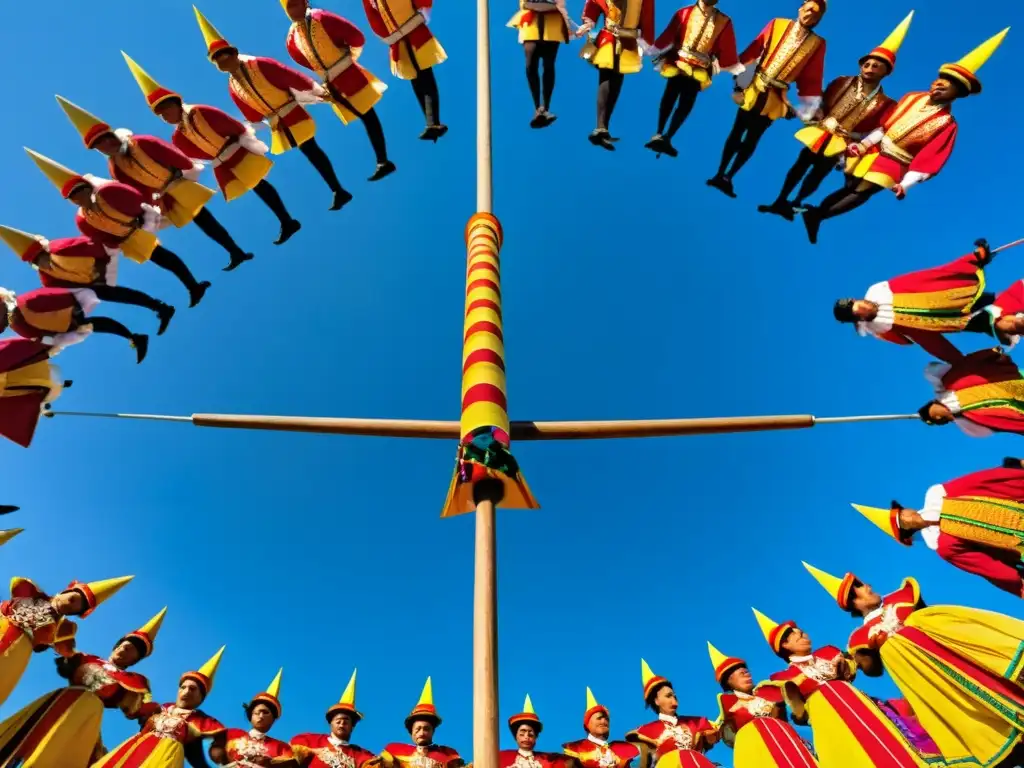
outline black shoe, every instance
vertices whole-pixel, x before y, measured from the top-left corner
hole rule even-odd
[[[419,138],[426,141],[433,141],[436,143],[438,139],[447,133],[448,127],[442,124],[428,125],[421,134]]]
[[[295,219],[291,219],[282,225],[278,237],[274,242],[275,245],[280,245],[286,242],[296,233],[301,229],[301,223]]]
[[[543,108],[537,108],[533,117],[530,122],[530,127],[536,129],[541,128],[545,126],[545,120],[544,118],[545,112]]]
[[[20,507],[16,506],[6,505],[0,505],[0,515],[4,515],[12,513],[20,510]]]
[[[794,221],[795,216],[794,206],[785,200],[777,200],[769,205],[758,205],[758,211],[760,212],[779,216],[790,222]]]
[[[173,306],[163,303],[157,311],[157,315],[159,320],[159,327],[157,333],[158,336],[163,335],[167,328],[176,311]]]
[[[334,193],[332,205],[330,206],[329,210],[334,211],[339,210],[342,208],[353,199],[353,195],[346,190],[342,189]]]
[[[819,211],[816,207],[809,207],[803,215],[802,218],[808,236],[809,242],[813,245],[817,244],[822,219],[821,219]]]
[[[232,255],[229,265],[223,268],[223,271],[228,272],[234,271],[239,266],[244,263],[253,259],[254,258],[254,254],[239,251]]]
[[[601,147],[609,151],[614,151],[615,149],[612,139],[606,129],[596,129],[589,135],[588,139],[593,145]]]
[[[664,154],[670,157],[677,157],[679,152],[671,145],[671,140],[665,137],[661,134],[655,134],[650,141],[645,144],[645,147],[655,152],[657,156]]]
[[[731,179],[719,174],[706,182],[707,185],[722,192],[732,199],[738,197],[735,193]]]
[[[538,127],[544,128],[549,126],[554,123],[557,119],[557,115],[551,113],[545,109],[543,116],[543,123]]]
[[[202,300],[211,284],[209,281],[203,281],[196,284],[193,288],[189,290],[190,298],[190,308],[197,306]]]
[[[396,171],[397,169],[394,163],[389,160],[384,160],[386,161],[377,164],[374,172],[368,179],[368,181],[373,182],[383,179]]]
[[[132,348],[136,350],[137,356],[137,364],[142,363],[148,352],[149,337],[144,334],[132,334],[131,344]]]

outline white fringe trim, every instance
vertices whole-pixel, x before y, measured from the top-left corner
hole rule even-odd
[[[79,288],[77,289],[70,289],[76,300],[81,308],[84,315],[88,316],[101,302],[94,291],[89,288]]]
[[[141,204],[143,221],[142,228],[143,230],[154,234],[161,229],[162,221],[164,217],[159,207],[144,203]]]

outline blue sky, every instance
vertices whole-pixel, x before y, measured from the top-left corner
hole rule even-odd
[[[705,188],[735,114],[726,77],[704,94],[677,140],[679,160],[657,159],[642,147],[653,131],[663,81],[649,68],[627,80],[613,124],[617,153],[590,147],[596,76],[571,45],[560,52],[554,127],[535,132],[516,33],[502,26],[516,4],[493,2],[496,210],[507,230],[503,264],[509,394],[513,419],[572,419],[806,413],[825,415],[910,412],[928,400],[924,353],[860,338],[831,319],[831,302],[885,278],[954,259],[982,235],[995,245],[1019,238],[1019,190],[1005,126],[1020,123],[1014,65],[1019,29],[981,73],[985,92],[955,105],[962,136],[947,170],[900,203],[884,195],[853,215],[825,225],[818,248],[808,246],[801,226],[756,213],[756,204],[770,202],[799,151],[794,123],[778,123],[736,181],[737,201]],[[405,736],[401,723],[430,673],[444,723],[438,737],[470,753],[472,518],[438,519],[452,467],[455,444],[208,430],[182,425],[63,418],[42,423],[31,451],[0,444],[4,501],[24,508],[11,522],[29,530],[2,550],[3,576],[26,575],[52,591],[77,580],[136,573],[136,581],[82,625],[80,647],[100,653],[166,604],[171,608],[154,657],[140,666],[160,700],[171,700],[179,674],[229,646],[206,710],[234,727],[244,724],[240,707],[284,666],[284,713],[274,736],[322,729],[322,712],[340,696],[353,666],[359,668],[360,743],[373,750]],[[667,440],[517,444],[514,451],[544,509],[499,516],[500,669],[502,717],[517,713],[528,691],[546,724],[541,749],[578,737],[587,684],[611,710],[616,735],[644,722],[638,659],[674,681],[684,711],[714,717],[716,693],[704,641],[749,660],[757,677],[777,669],[748,608],[801,621],[818,644],[843,644],[853,626],[799,566],[802,558],[835,572],[853,569],[881,590],[914,573],[928,602],[971,605],[1020,615],[1020,602],[943,563],[922,545],[904,551],[858,517],[847,503],[919,505],[928,486],[1024,453],[1020,437],[971,438],[910,422],[782,433]],[[210,209],[258,260],[223,275],[224,254],[195,229],[165,232],[164,243],[214,284],[202,306],[188,311],[183,290],[165,271],[122,262],[121,281],[179,305],[178,315],[140,368],[120,340],[96,336],[58,360],[75,385],[58,404],[68,410],[168,413],[212,412],[458,418],[465,223],[474,207],[474,20],[464,1],[438,4],[431,25],[451,56],[437,71],[448,134],[437,146],[417,141],[422,121],[409,84],[389,78],[384,45],[369,39],[362,62],[391,86],[379,107],[398,174],[371,186],[372,154],[360,125],[343,127],[324,106],[316,109],[320,143],[357,199],[344,212],[328,213],[329,192],[298,152],[280,157],[270,178],[305,228],[287,246],[273,247],[276,221],[254,196]],[[9,74],[0,85],[9,118],[0,123],[1,223],[56,237],[73,234],[72,212],[22,153],[26,144],[80,171],[103,172],[102,157],[87,153],[52,97],[57,92],[117,125],[167,137],[167,127],[149,113],[118,51],[122,48],[188,101],[229,107],[224,77],[209,64],[188,2],[158,0],[124,14],[77,4],[38,23],[39,9],[24,3],[4,6],[0,40]],[[1024,18],[1013,0],[992,0],[965,25],[960,2],[923,2],[886,90],[895,95],[929,85],[939,64],[958,59],[989,35]],[[820,30],[828,38],[827,77],[850,73],[913,6],[869,0],[834,4]],[[286,20],[276,2],[205,1],[202,10],[243,52],[284,58]],[[734,18],[741,47],[794,2],[731,0],[721,7]],[[39,655],[0,717],[58,684],[50,659]],[[1023,249],[1000,256],[988,274],[996,290],[1022,277]],[[33,273],[7,254],[0,280],[18,291],[35,287]],[[106,312],[150,333],[156,322],[144,311],[107,304]],[[112,713],[103,730],[108,746],[128,736],[131,726]],[[330,7],[368,29],[357,0],[334,0]],[[865,681],[869,693],[893,694],[888,681]],[[675,8],[660,0],[659,28]],[[713,759],[729,765],[729,751],[718,746]]]

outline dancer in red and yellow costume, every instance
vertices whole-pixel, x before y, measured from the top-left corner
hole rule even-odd
[[[180,680],[177,698],[174,704],[159,705],[149,701],[141,707],[138,719],[143,723],[141,732],[127,740],[93,764],[92,768],[184,768],[189,755],[194,754],[202,760],[202,740],[212,740],[209,750],[210,760],[222,766],[226,761],[226,728],[218,721],[198,709],[213,687],[215,675],[224,651],[223,647],[197,671],[185,673]]]
[[[1000,589],[1018,597],[1024,597],[1024,566],[1021,559],[1024,546],[1024,461],[1017,458],[1005,458],[1002,466],[971,473],[945,483],[931,486],[926,493],[923,505],[919,510],[905,508],[895,500],[886,510],[853,504],[854,508],[885,533],[906,546],[910,546],[916,534],[920,534],[927,547],[948,563],[968,573],[979,576]]]
[[[731,18],[717,9],[718,0],[699,0],[694,5],[678,9],[669,24],[652,45],[658,52],[656,67],[666,82],[659,108],[657,132],[645,146],[659,155],[678,156],[678,152],[672,144],[672,139],[687,119],[700,93],[711,85],[713,76],[723,71],[737,76],[746,69],[738,60],[734,27]]]
[[[992,612],[958,606],[924,606],[917,582],[908,577],[897,591],[883,597],[851,573],[839,578],[804,563],[809,572],[844,610],[865,623],[850,636],[849,646],[859,666],[868,676],[878,676],[887,671],[948,765],[995,767],[1011,756],[1024,734],[1024,656],[1024,621]]]
[[[583,11],[583,23],[576,31],[576,37],[582,37],[595,28],[603,15],[604,19],[602,30],[587,40],[580,56],[598,69],[597,125],[588,138],[591,143],[610,151],[615,149],[614,144],[618,139],[610,136],[609,127],[626,75],[641,72],[644,54],[655,38],[655,0],[586,0]]]
[[[114,130],[110,125],[78,106],[58,95],[56,99],[80,135],[87,149],[94,149],[108,158],[109,171],[115,180],[133,187],[162,211],[162,225],[170,224],[178,228],[194,223],[205,235],[223,248],[230,255],[230,262],[224,271],[230,271],[254,257],[238,246],[234,239],[206,207],[215,192],[195,181],[203,168],[171,144],[155,136],[134,134],[125,128]]]
[[[771,205],[758,206],[758,211],[778,215],[792,222],[795,217],[795,210],[803,208],[805,200],[815,193],[846,152],[850,142],[864,138],[884,123],[897,103],[884,93],[882,81],[894,71],[897,55],[914,16],[912,10],[883,43],[859,60],[860,70],[858,76],[843,76],[835,79],[826,87],[820,109],[813,122],[794,135],[805,146],[787,175],[778,197]],[[789,199],[799,183],[800,189],[794,201]]]
[[[397,167],[388,159],[386,142],[381,122],[375,108],[387,86],[357,63],[365,43],[365,36],[353,23],[338,15],[324,10],[309,7],[308,0],[280,0],[292,24],[286,40],[287,49],[292,59],[301,66],[314,71],[320,79],[329,96],[329,101],[335,113],[345,125],[357,119],[362,122],[376,156],[376,168],[369,181],[377,181],[393,173]]]
[[[538,738],[543,729],[543,725],[534,709],[529,695],[526,695],[522,712],[511,716],[508,721],[509,728],[516,742],[517,749],[499,751],[499,768],[569,768],[572,762],[569,758],[562,754],[538,752],[535,749]]]
[[[891,190],[901,200],[912,187],[937,175],[951,156],[957,135],[957,124],[951,110],[955,101],[981,92],[982,86],[976,74],[1000,45],[1008,32],[1008,28],[987,41],[956,63],[943,65],[928,92],[911,92],[902,97],[882,125],[858,143],[848,146],[845,186],[827,196],[818,207],[809,208],[802,216],[811,244],[816,243],[822,221],[848,213],[863,205],[880,191]]]
[[[767,681],[756,685],[745,660],[724,655],[709,642],[708,649],[716,680],[723,690],[718,696],[720,713],[715,725],[720,731],[724,743],[734,750],[734,765],[761,768],[817,768],[817,762],[803,741],[786,719],[786,704],[783,688]]]
[[[433,768],[462,768],[466,763],[454,748],[435,744],[434,739],[436,728],[440,726],[442,721],[438,715],[433,700],[431,677],[428,677],[418,702],[405,720],[405,726],[412,739],[413,744],[391,743],[386,746],[378,758],[383,768],[413,768],[426,762],[430,764],[436,764]]]
[[[439,91],[433,67],[447,60],[447,54],[428,26],[428,19],[434,0],[361,0],[372,31],[389,47],[392,75],[410,82],[427,124],[419,139],[436,142],[449,128],[441,122]]]
[[[507,26],[518,30],[518,38],[525,52],[527,82],[535,107],[535,112],[530,124],[534,128],[544,128],[553,123],[558,117],[549,111],[556,81],[556,62],[560,46],[570,41],[570,18],[564,0],[519,0],[519,11],[510,19]],[[543,77],[540,71],[543,64]]]
[[[128,55],[121,52],[152,111],[165,122],[176,127],[171,137],[171,143],[191,160],[201,164],[211,163],[219,190],[228,203],[251,191],[278,217],[281,229],[275,244],[283,244],[302,227],[300,223],[291,216],[276,189],[265,179],[274,163],[266,156],[269,148],[256,137],[252,128],[238,121],[220,109],[211,106],[186,104],[180,95],[160,85]]]
[[[993,335],[993,328],[1000,339],[1024,331],[1024,319],[1011,314],[992,320],[991,315],[980,311],[995,298],[985,291],[986,283],[985,269],[994,258],[986,240],[977,240],[974,251],[942,266],[906,274],[871,286],[862,299],[841,299],[834,305],[834,316],[838,322],[854,324],[858,333],[901,345],[917,344],[935,358],[950,363],[960,360],[964,355],[944,334],[968,331]]]
[[[568,757],[572,758],[583,768],[628,768],[632,766],[639,766],[640,750],[634,745],[624,741],[610,741],[610,711],[598,702],[588,686],[586,692],[586,708],[583,719],[583,725],[587,735],[584,739],[563,744],[563,751]]]
[[[233,101],[246,119],[253,123],[267,122],[272,133],[271,153],[276,155],[298,148],[333,192],[333,200],[329,210],[339,210],[352,199],[352,195],[341,186],[330,160],[315,139],[316,123],[303,105],[323,102],[327,92],[309,77],[271,58],[243,55],[221,35],[198,9],[193,8],[206,44],[208,58],[219,70],[229,76],[229,92]]]
[[[274,724],[281,714],[280,692],[283,670],[279,671],[265,692],[257,694],[245,708],[246,714],[251,726],[250,730],[228,729],[226,733],[226,741],[225,748],[228,760],[237,768],[267,768],[280,765],[295,766],[295,758],[291,747],[285,742],[272,738],[267,735]]]
[[[5,303],[6,313],[0,313],[0,331],[9,328],[20,336],[61,348],[83,341],[93,332],[116,335],[129,341],[132,348],[136,350],[137,363],[141,363],[145,358],[148,347],[148,336],[144,334],[135,334],[117,320],[105,317],[89,317],[90,313],[100,302],[91,289],[42,288],[17,295],[0,287],[0,299]]]
[[[856,672],[855,664],[838,648],[829,645],[813,651],[810,637],[791,621],[779,624],[755,609],[755,616],[766,640],[774,652],[788,664],[786,670],[771,675],[771,681],[784,685],[787,700],[796,720],[810,723],[820,768],[921,768],[924,764],[914,748],[886,715],[881,712],[871,700],[852,685]]]
[[[181,258],[162,245],[154,233],[159,229],[162,216],[160,210],[149,202],[134,187],[118,182],[99,179],[90,175],[81,175],[32,150],[26,149],[35,164],[60,192],[62,197],[78,207],[75,221],[80,232],[95,242],[107,248],[120,250],[126,257],[137,263],[151,262],[175,275],[189,292],[192,308],[201,301],[210,285],[208,281],[198,282]]]
[[[100,735],[104,709],[119,709],[130,721],[135,719],[149,691],[149,684],[145,676],[127,670],[153,653],[153,645],[166,613],[164,609],[138,630],[130,633],[117,642],[108,658],[79,653],[57,660],[58,674],[68,681],[68,686],[45,694],[0,724],[0,765],[17,765],[21,768],[79,767],[89,765],[105,753]]]
[[[752,81],[744,90],[736,86],[733,97],[739,107],[732,129],[725,143],[718,172],[707,184],[731,197],[736,197],[732,179],[753,155],[762,137],[774,121],[794,113],[802,119],[809,120],[818,112],[821,102],[826,41],[814,32],[827,10],[826,0],[803,0],[796,20],[778,18],[771,20],[756,39],[739,55],[740,63],[746,67],[757,62]],[[800,102],[795,108],[788,99],[788,88],[795,82]]]
[[[301,768],[333,768],[340,765],[350,768],[361,768],[377,759],[372,752],[350,743],[352,732],[363,716],[356,708],[356,671],[354,670],[349,682],[339,702],[327,710],[326,717],[330,730],[330,734],[301,734],[293,738],[290,743],[296,760]]]
[[[704,754],[718,742],[720,735],[716,727],[704,717],[677,715],[678,701],[671,682],[667,679],[653,673],[646,661],[641,659],[641,667],[644,699],[645,705],[657,714],[657,719],[625,734],[626,740],[638,745],[642,754],[641,765],[654,768],[710,768],[713,764]]]
[[[57,399],[64,389],[71,386],[71,382],[63,379],[59,368],[50,362],[50,358],[59,353],[60,348],[23,338],[8,338],[0,340],[0,434],[23,447],[30,447],[44,405]]]
[[[918,410],[922,421],[930,425],[944,425],[955,422],[965,434],[974,437],[986,437],[996,432],[1024,433],[1024,379],[1014,361],[999,349],[988,349],[972,353],[951,364],[934,362],[926,366],[925,377],[935,387],[935,398]]]
[[[72,656],[77,625],[66,618],[70,616],[87,617],[134,578],[129,576],[88,583],[72,582],[67,588],[53,597],[43,592],[31,581],[20,577],[12,578],[10,585],[11,598],[0,603],[0,705],[6,701],[24,673],[33,652],[40,653],[50,649],[65,657]]]

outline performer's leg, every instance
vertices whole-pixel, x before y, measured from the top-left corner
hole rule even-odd
[[[666,136],[670,141],[682,126],[689,116],[701,91],[700,82],[690,77],[681,76],[673,79],[681,80],[680,87],[679,103],[671,119]]]
[[[666,127],[680,96],[682,75],[677,76],[666,79],[664,91],[659,106],[657,130],[657,135],[664,135]]]
[[[208,281],[198,282],[187,266],[177,255],[161,245],[158,245],[152,255],[150,261],[157,266],[173,273],[186,288],[189,292],[191,301],[190,306],[195,307],[202,299],[210,285]]]
[[[128,340],[137,353],[137,363],[141,363],[145,357],[148,349],[148,336],[141,334],[133,334],[129,329],[119,322],[110,318],[102,317],[92,317],[87,320],[95,333],[115,335]]]
[[[523,43],[526,68],[526,77],[531,96],[534,102],[535,110],[539,112],[541,107],[540,54],[539,48],[541,41],[527,41]]]
[[[542,100],[541,105],[546,111],[550,110],[554,90],[556,83],[556,63],[561,44],[556,41],[543,41],[540,45],[540,55],[543,63],[542,86]],[[548,113],[548,124],[554,120],[554,116]]]
[[[95,285],[89,287],[100,301],[138,306],[151,310],[157,315],[160,321],[160,325],[157,335],[163,334],[175,312],[174,307],[154,298],[143,292],[123,286]]]
[[[241,264],[253,258],[253,254],[244,252],[235,242],[233,238],[205,206],[192,220],[205,235],[225,249],[230,255],[230,263],[223,271],[232,271]]]
[[[301,224],[291,216],[287,210],[279,193],[269,182],[263,179],[252,190],[259,198],[277,217],[281,226],[279,236],[275,243],[279,245],[285,242],[301,228]]]
[[[725,174],[730,163],[737,153],[742,145],[743,137],[747,130],[750,113],[739,108],[730,133],[725,142],[718,171],[715,176],[707,181],[707,185],[717,189],[732,198],[736,197],[731,179]]]
[[[620,93],[624,76],[615,69],[598,69],[599,79],[597,102],[597,126],[588,139],[591,143],[609,150],[614,150],[613,143],[618,140],[611,137],[608,130],[609,122]]]
[[[334,194],[333,203],[329,210],[338,210],[352,199],[352,195],[344,189],[337,177],[330,160],[319,146],[315,139],[310,139],[300,145],[299,149],[302,153],[318,172]]]
[[[938,540],[936,553],[942,558],[959,569],[981,577],[1000,589],[1019,597],[1024,597],[1024,575],[1021,571],[1021,558],[1019,552],[988,547],[963,540],[941,532]]]
[[[391,174],[396,170],[396,166],[388,159],[386,142],[382,124],[374,107],[360,117],[374,151],[377,165],[374,172],[368,180],[377,181]]]
[[[440,101],[439,92],[435,76],[432,67],[424,70],[419,70],[416,78],[411,81],[426,122],[426,130],[420,135],[420,139],[436,141],[447,132],[447,127],[441,123],[440,114]]]
[[[832,193],[823,200],[820,206],[808,208],[803,215],[803,219],[809,240],[812,244],[816,244],[822,221],[842,215],[862,206],[877,193],[883,190],[883,187],[848,176],[843,188]]]
[[[778,215],[789,221],[794,219],[794,204],[789,202],[790,195],[814,164],[815,154],[805,147],[799,154],[797,159],[785,177],[784,183],[776,200],[771,205],[759,205],[758,210],[763,213]]]
[[[747,116],[747,131],[737,150],[730,169],[726,172],[725,177],[731,181],[753,155],[762,137],[772,123],[770,119],[761,115],[750,112]]]
[[[817,191],[823,182],[836,167],[836,159],[822,156],[814,155],[810,170],[802,184],[794,202],[794,207],[803,207],[804,202]]]

